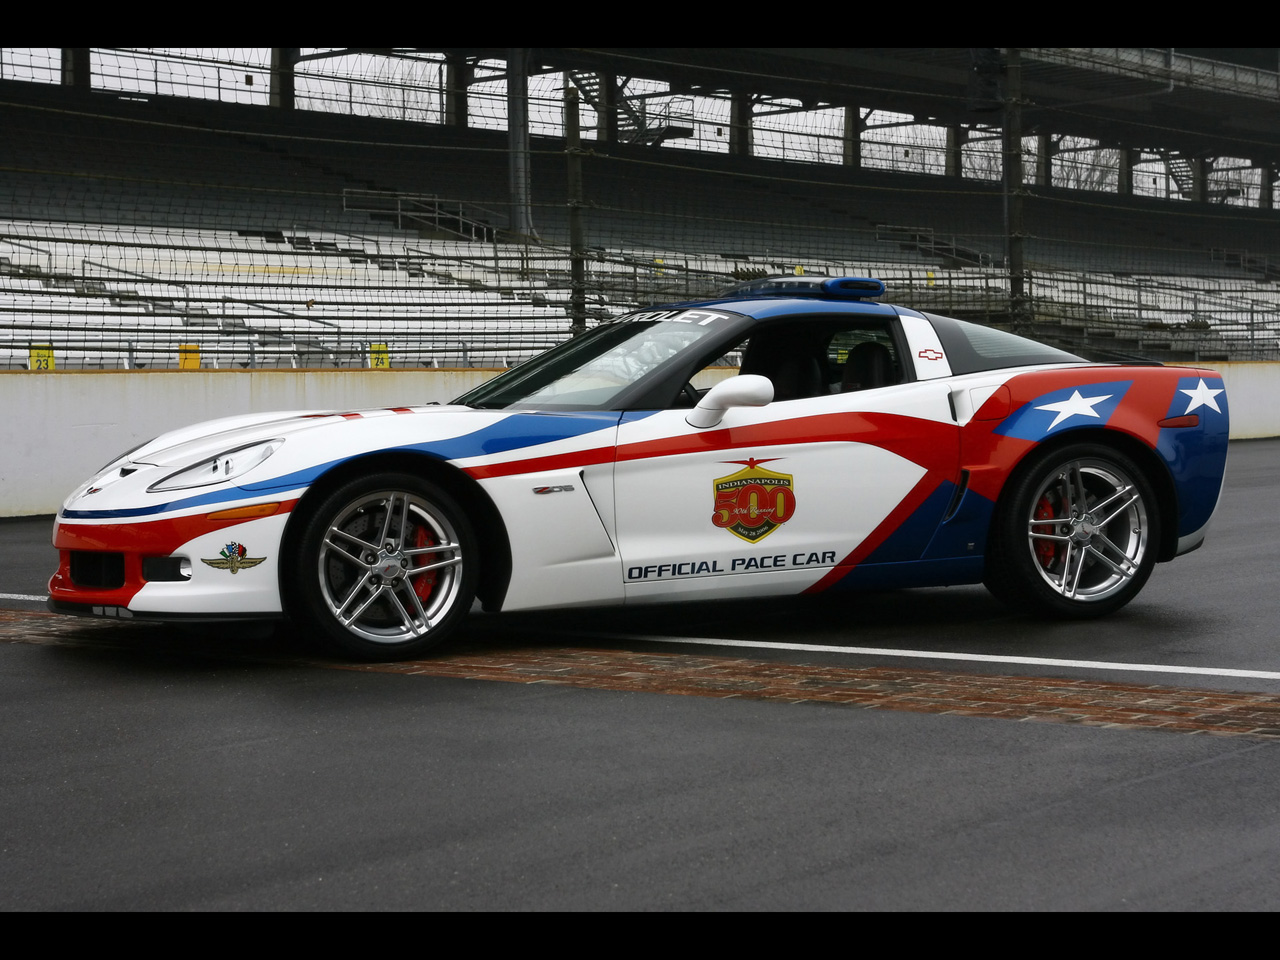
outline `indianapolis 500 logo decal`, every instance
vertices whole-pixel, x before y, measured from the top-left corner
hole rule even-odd
[[[713,481],[715,508],[712,521],[715,526],[727,529],[742,540],[752,543],[761,541],[794,514],[796,504],[792,476],[765,469],[759,465],[773,460],[752,458],[744,461],[725,461],[726,463],[741,464],[745,468],[733,474]]]

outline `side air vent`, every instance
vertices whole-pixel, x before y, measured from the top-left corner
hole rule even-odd
[[[184,557],[144,557],[142,561],[142,578],[147,581],[170,582],[186,581],[191,579],[191,561]]]

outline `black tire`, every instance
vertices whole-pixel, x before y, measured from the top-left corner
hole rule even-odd
[[[478,566],[477,539],[463,511],[445,491],[412,474],[388,473],[350,481],[330,493],[307,514],[296,559],[282,584],[287,613],[297,626],[315,634],[340,654],[366,661],[402,660],[416,656],[444,641],[468,614],[475,594]]]
[[[987,562],[986,585],[998,598],[1023,611],[1069,619],[1085,619],[1106,615],[1124,606],[1143,588],[1155,565],[1160,541],[1160,518],[1153,488],[1141,469],[1126,455],[1106,445],[1084,443],[1058,448],[1034,457],[1017,470],[1001,500],[993,522]]]

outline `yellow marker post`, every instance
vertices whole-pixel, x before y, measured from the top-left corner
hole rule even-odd
[[[369,358],[369,364],[371,368],[378,369],[390,369],[390,360],[388,346],[384,343],[375,343],[370,345]]]
[[[178,348],[178,353],[179,369],[199,369],[201,365],[200,352],[200,346],[191,344],[180,344]]]
[[[29,349],[29,369],[35,371],[50,371],[56,369],[56,363],[52,344],[42,344],[40,345],[31,345]]]

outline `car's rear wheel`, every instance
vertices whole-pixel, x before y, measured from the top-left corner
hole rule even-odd
[[[313,629],[340,652],[364,660],[393,660],[413,657],[445,640],[467,614],[474,597],[478,563],[476,538],[465,515],[448,493],[411,474],[390,473],[351,481],[332,492],[310,512],[299,545],[299,560],[285,589],[291,616],[303,626]]]
[[[1019,470],[1001,503],[1002,511],[993,524],[986,579],[987,586],[1000,598],[1024,610],[1073,618],[1087,618],[1105,615],[1125,605],[1142,589],[1155,566],[1161,522],[1153,489],[1140,468],[1120,451],[1098,444],[1076,444],[1039,455]]]

